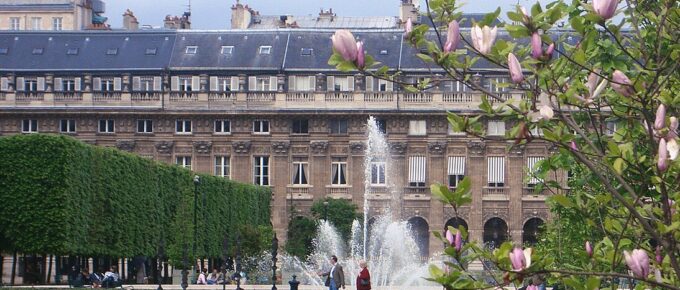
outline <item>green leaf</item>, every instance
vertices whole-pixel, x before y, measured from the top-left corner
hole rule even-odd
[[[613,167],[614,169],[619,175],[622,174],[625,166],[625,162],[622,158],[618,158],[614,160]]]
[[[551,196],[551,199],[557,202],[561,205],[567,208],[571,208],[574,207],[573,201],[564,195],[559,194]]]

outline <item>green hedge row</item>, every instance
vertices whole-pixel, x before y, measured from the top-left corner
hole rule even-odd
[[[63,255],[126,257],[156,255],[159,241],[163,240],[170,259],[178,259],[185,245],[192,253],[194,234],[193,220],[194,208],[194,172],[175,166],[163,164],[114,149],[90,146],[68,136],[32,134],[0,137],[0,249],[28,253],[46,253]],[[202,178],[198,188],[197,256],[218,257],[222,255],[222,242],[227,234],[232,248],[237,229],[243,225],[257,227],[270,227],[270,205],[271,193],[268,188],[243,184],[208,175],[199,174]]]

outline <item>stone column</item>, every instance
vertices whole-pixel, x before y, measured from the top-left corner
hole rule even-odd
[[[442,141],[443,142],[432,142],[428,143],[428,148],[429,156],[428,165],[426,186],[437,183],[442,184],[447,184],[446,175],[447,162],[444,154],[446,151],[446,142]],[[430,221],[429,228],[430,245],[429,254],[431,256],[436,253],[441,253],[444,249],[443,245],[432,233],[434,230],[444,234],[443,228],[446,221],[444,217],[444,208],[443,203],[438,199],[431,196],[430,204],[429,221]]]
[[[522,241],[522,231],[523,227],[522,212],[522,201],[524,181],[525,176],[526,176],[524,152],[524,146],[514,146],[510,148],[507,160],[506,173],[506,181],[509,199],[509,219],[507,220],[509,233],[514,244],[521,245]]]
[[[472,182],[471,187],[471,192],[472,202],[470,208],[470,214],[468,223],[469,229],[469,239],[473,242],[482,242],[484,225],[483,214],[483,190],[486,185],[486,167],[485,150],[486,144],[480,140],[476,140],[467,142],[468,159],[466,161],[466,174],[470,177]]]

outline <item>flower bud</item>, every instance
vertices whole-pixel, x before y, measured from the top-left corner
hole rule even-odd
[[[358,43],[357,41],[357,59],[356,61],[357,67],[362,68],[364,67],[365,63],[365,53],[363,45],[363,41],[359,41]]]
[[[454,246],[457,252],[460,252],[462,248],[462,234],[460,230],[458,230],[455,236],[454,241]]]
[[[655,252],[655,257],[657,264],[661,264],[663,260],[663,257],[661,253],[661,247],[659,246],[657,246]]]
[[[659,142],[658,155],[658,160],[657,165],[659,172],[663,173],[667,170],[668,166],[668,156],[667,143],[665,139],[661,138]]]
[[[520,10],[522,14],[523,18],[523,23],[525,23],[525,24],[529,22],[530,16],[527,11],[525,7],[522,6],[521,8],[520,6]]]
[[[457,48],[460,38],[459,23],[455,20],[453,20],[449,23],[447,33],[447,38],[446,42],[444,46],[444,51],[445,53],[449,53],[453,51]]]
[[[617,92],[626,97],[630,96],[634,94],[634,90],[631,86],[631,82],[629,78],[622,72],[618,70],[615,70],[612,76],[613,83],[612,84],[612,88]]]
[[[575,141],[571,141],[570,148],[574,151],[578,151],[578,149],[577,145]]]
[[[471,29],[471,36],[473,47],[482,54],[488,54],[491,50],[497,34],[497,26],[492,29],[487,26],[485,26],[482,28],[476,25]]]
[[[618,0],[593,0],[593,7],[595,11],[599,16],[605,20],[612,18],[616,11],[617,6],[618,4]]]
[[[678,121],[677,117],[673,117],[675,116],[671,117],[670,116],[670,121],[669,132],[667,136],[669,138],[676,138],[678,135]]]
[[[542,41],[540,36],[537,31],[532,34],[531,40],[532,56],[535,59],[540,59],[543,53],[542,48]]]
[[[654,124],[654,128],[657,130],[662,130],[665,126],[665,119],[666,109],[664,104],[660,104],[657,110]]]
[[[553,43],[551,43],[548,47],[545,52],[545,56],[546,55],[548,59],[551,59],[555,48],[555,44]]]
[[[635,249],[630,253],[624,250],[624,255],[627,265],[632,272],[635,277],[640,278],[646,278],[649,274],[649,258],[647,254],[644,250],[639,249]]]
[[[586,241],[585,244],[585,250],[589,257],[592,257],[593,255],[593,249],[589,241]]]
[[[355,61],[357,57],[357,44],[355,38],[349,30],[342,29],[336,31],[335,34],[331,37],[334,50],[342,56],[345,61]]]
[[[409,37],[413,29],[413,24],[411,18],[409,17],[406,22],[405,26],[404,37],[407,38]]]
[[[522,82],[524,79],[524,75],[523,77],[521,65],[513,53],[509,53],[508,56],[508,64],[510,76],[513,83],[518,84]]]
[[[446,235],[445,233],[446,238],[451,246],[452,245],[454,244],[454,236],[451,231],[450,232],[447,228]]]
[[[670,140],[666,142],[666,148],[668,151],[670,161],[671,160],[675,160],[677,157],[680,150],[680,146],[675,138],[667,138],[665,139]]]

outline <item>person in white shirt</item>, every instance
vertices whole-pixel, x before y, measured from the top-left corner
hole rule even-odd
[[[340,287],[345,288],[345,283],[344,274],[342,266],[337,263],[337,258],[334,254],[330,259],[331,265],[331,269],[327,272],[320,272],[319,275],[324,276],[328,276],[324,285],[329,287],[329,290],[338,290]]]

